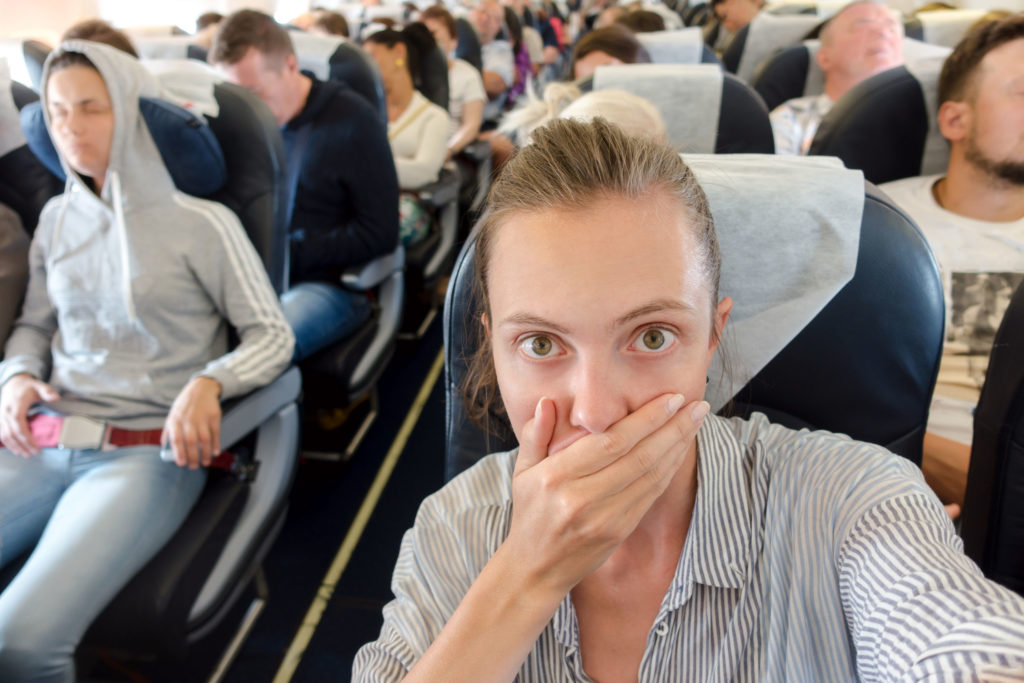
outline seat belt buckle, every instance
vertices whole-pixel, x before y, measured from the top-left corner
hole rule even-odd
[[[89,450],[102,448],[105,442],[107,433],[107,424],[103,422],[80,416],[70,416],[63,418],[58,441],[58,447],[62,449],[75,450]]]

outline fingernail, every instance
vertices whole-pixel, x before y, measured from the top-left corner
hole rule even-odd
[[[539,399],[537,404],[535,408],[535,418],[539,419],[541,412],[541,408],[543,403],[548,397],[544,396]]]
[[[698,422],[704,418],[708,413],[710,409],[710,405],[705,401],[701,401],[697,406],[695,406],[691,413],[691,417],[694,422]]]
[[[666,412],[671,415],[678,411],[685,401],[684,395],[677,393],[670,398],[666,405]]]

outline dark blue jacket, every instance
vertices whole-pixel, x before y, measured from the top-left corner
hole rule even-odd
[[[282,128],[286,152],[291,161],[298,132],[304,126],[310,125],[290,225],[291,283],[316,280],[336,283],[345,267],[365,263],[394,249],[398,243],[398,182],[385,124],[369,104],[342,84],[333,81],[325,82],[314,79],[304,109]]]

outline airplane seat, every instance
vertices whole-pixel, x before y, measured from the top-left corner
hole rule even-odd
[[[332,80],[343,83],[370,103],[380,114],[381,120],[387,121],[386,99],[382,82],[376,65],[368,54],[357,45],[343,38],[334,36],[320,36],[301,31],[289,31],[300,69],[311,71],[320,81]]]
[[[131,37],[140,59],[191,59],[206,62],[208,54],[207,49],[193,42],[195,37],[188,35],[144,35]]]
[[[986,12],[982,9],[966,8],[957,8],[938,11],[922,12],[904,23],[905,34],[908,38],[912,38],[930,44],[954,48],[976,22],[983,17]]]
[[[800,43],[808,33],[821,23],[821,19],[813,15],[796,14],[790,15],[776,15],[762,11],[745,27],[739,30],[722,55],[722,61],[726,70],[735,74],[746,83],[752,83],[758,67],[765,61],[781,50]]]
[[[14,211],[29,236],[34,232],[40,212],[48,200],[62,191],[61,182],[36,157],[28,146],[17,120],[19,110],[39,99],[38,95],[29,88],[16,81],[9,81],[5,75],[5,70],[0,59],[0,121],[5,121],[0,138],[0,203]]]
[[[996,334],[981,394],[975,412],[971,456],[960,530],[966,554],[976,562],[988,578],[1024,595],[1024,283],[1013,296]]]
[[[449,103],[449,87],[447,58],[438,45],[423,57],[418,81],[414,83],[414,87],[422,93],[426,98],[447,111]]]
[[[721,65],[720,61],[711,48],[704,42],[701,30],[697,26],[679,29],[639,33],[635,36],[649,54],[652,63],[667,64],[690,64],[701,63]]]
[[[481,44],[478,36],[472,24],[464,17],[456,17],[457,46],[454,56],[471,64],[479,71],[483,70],[482,63]]]
[[[751,85],[762,98],[770,111],[791,99],[820,94],[824,91],[824,73],[818,65],[816,59],[817,50],[821,42],[817,40],[806,40],[802,44],[789,47],[776,54],[763,63],[754,76]]]
[[[911,220],[858,172],[845,169],[834,160],[768,155],[684,155],[706,192],[717,227],[723,263],[720,293],[735,300],[723,340],[729,371],[717,353],[706,396],[716,412],[742,415],[761,410],[775,421],[794,428],[811,427],[846,433],[853,438],[877,443],[919,464],[924,430],[942,348],[944,304],[939,270],[926,241]],[[446,476],[450,479],[487,453],[513,448],[516,443],[503,412],[491,414],[492,433],[487,433],[469,419],[462,387],[470,358],[480,340],[480,304],[474,284],[474,236],[470,237],[456,261],[444,307]],[[777,235],[806,252],[803,256],[785,255],[788,266],[766,258]],[[765,320],[791,319],[778,327],[778,335],[765,329]],[[825,276],[829,285],[806,272],[809,267]],[[783,312],[799,300],[800,315]]]
[[[222,659],[224,669],[268,597],[260,565],[282,525],[297,462],[299,371],[293,367],[264,388],[225,403],[221,431],[222,445],[236,456],[231,471],[213,469],[203,493],[181,528],[99,616],[83,639],[80,657],[101,651],[129,657],[183,656],[189,647],[220,624],[253,581],[257,594],[235,640]],[[232,84],[210,82],[217,113],[206,120],[167,101],[140,97],[140,109],[175,183],[202,167],[209,171],[201,178],[193,178],[206,197],[225,203],[237,213],[279,293],[287,282],[285,254],[286,224],[282,198],[284,151],[278,128],[270,112],[252,93]],[[21,119],[34,149],[53,148],[41,119],[25,107]]]
[[[594,77],[594,90],[618,88],[648,99],[658,108],[668,129],[669,142],[680,151],[698,153],[774,153],[774,141],[767,110],[757,94],[736,77],[711,64],[634,64],[597,67]]]
[[[40,41],[28,39],[24,40],[0,40],[0,57],[6,58],[10,68],[12,78],[33,89],[38,92],[42,79],[42,67],[51,48]]]
[[[849,167],[863,170],[867,179],[876,184],[913,176],[943,173],[948,165],[949,147],[938,128],[937,117],[937,92],[938,78],[945,56],[937,56],[908,63],[872,76],[845,93],[822,121],[808,152],[812,155],[837,156]]]
[[[703,26],[709,18],[713,18],[710,8],[710,4],[706,2],[699,2],[692,4],[688,4],[680,13],[684,26]]]

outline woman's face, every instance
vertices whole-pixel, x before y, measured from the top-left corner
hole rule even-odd
[[[620,65],[624,63],[617,58],[602,51],[593,51],[575,61],[574,68],[574,78],[579,79],[591,76],[599,66],[610,65]]]
[[[366,51],[377,64],[383,81],[386,85],[392,83],[396,77],[404,69],[405,47],[402,43],[396,43],[391,49],[384,44],[367,41],[363,46]]]
[[[109,94],[102,76],[93,68],[81,65],[72,65],[51,73],[47,83],[47,104],[54,144],[74,171],[103,183],[109,162],[114,128],[114,114]]]
[[[498,229],[491,251],[488,278],[490,313],[486,320],[501,395],[517,439],[542,396],[554,400],[557,420],[548,454],[558,452],[586,434],[602,432],[658,395],[668,392],[682,393],[688,403],[703,397],[707,372],[717,345],[711,327],[714,318],[720,334],[732,304],[728,298],[713,307],[687,216],[675,200],[659,191],[634,202],[620,197],[599,199],[583,211],[550,210],[512,215]]]
[[[429,29],[441,50],[447,55],[453,52],[457,45],[456,37],[451,36],[445,23],[439,19],[428,18],[423,20],[424,25]]]

